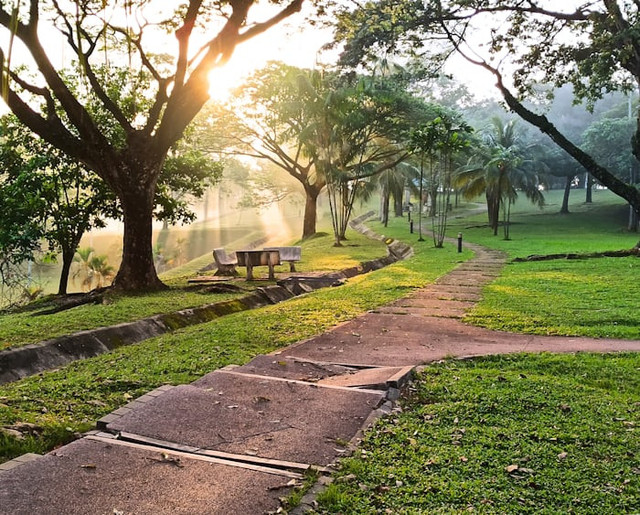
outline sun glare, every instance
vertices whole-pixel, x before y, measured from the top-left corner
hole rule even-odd
[[[230,97],[234,89],[242,84],[242,82],[251,71],[244,69],[235,63],[232,58],[227,64],[213,69],[209,74],[209,93],[212,100],[219,102],[224,102]]]

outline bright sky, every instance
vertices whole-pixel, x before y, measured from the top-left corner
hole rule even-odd
[[[234,54],[226,65],[213,71],[211,75],[211,94],[213,99],[224,100],[229,94],[230,90],[239,85],[243,79],[272,60],[282,61],[292,65],[311,69],[321,63],[330,64],[336,60],[336,53],[321,52],[321,47],[332,40],[332,31],[318,26],[311,26],[306,20],[312,13],[313,8],[309,3],[305,3],[302,12],[296,14],[262,34],[238,46]],[[470,90],[478,92],[482,96],[493,95],[493,80],[489,75],[470,66],[460,58],[454,58],[447,68],[448,72],[455,75],[469,86]],[[70,58],[75,57],[57,32],[49,30],[41,35],[52,51],[50,55],[56,65],[68,62]],[[153,51],[173,53],[176,49],[175,39],[165,34],[161,37],[151,39],[157,42]],[[260,22],[272,16],[274,7],[257,5],[253,10],[252,19]],[[16,41],[12,65],[31,62],[21,45]],[[8,36],[5,32],[2,36],[4,47]],[[6,106],[2,103],[0,111],[6,112]],[[198,48],[198,43],[194,41],[193,48]]]
[[[242,80],[256,70],[261,68],[269,61],[282,61],[288,64],[304,68],[312,68],[319,63],[328,62],[329,58],[326,54],[320,55],[321,47],[332,40],[331,31],[317,27],[310,27],[305,19],[311,10],[311,6],[307,4],[303,11],[292,16],[287,21],[272,28],[263,34],[238,46],[228,63],[224,66],[213,71],[211,75],[211,86],[210,91],[212,98],[222,100],[228,96],[230,89],[241,84]]]

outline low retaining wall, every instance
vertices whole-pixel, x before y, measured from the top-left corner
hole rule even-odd
[[[388,253],[385,257],[366,262],[357,267],[353,267],[318,277],[293,277],[279,281],[276,285],[259,288],[252,294],[236,299],[206,305],[107,327],[84,331],[21,347],[0,352],[0,385],[67,364],[75,360],[93,357],[112,350],[121,346],[134,344],[159,335],[192,325],[203,323],[225,315],[278,303],[318,289],[342,284],[350,277],[382,268],[394,262],[409,257],[412,253],[411,247],[396,241],[387,240],[364,226],[363,222],[374,213],[368,213],[351,221],[351,226],[356,230],[372,238],[386,241]]]

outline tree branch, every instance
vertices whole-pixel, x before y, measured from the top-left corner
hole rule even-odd
[[[264,32],[273,26],[295,13],[300,12],[304,0],[294,0],[281,11],[270,19],[264,22],[256,24],[249,28],[238,37],[238,42],[242,42],[252,38]]]
[[[196,115],[209,97],[208,88],[208,75],[212,68],[225,62],[231,55],[238,43],[243,42],[263,32],[294,13],[299,11],[304,0],[295,0],[268,21],[253,26],[240,35],[240,29],[246,21],[248,10],[253,4],[253,0],[229,0],[232,7],[232,14],[218,34],[210,41],[206,53],[193,71],[183,87],[174,87],[169,98],[155,141],[159,151],[169,147],[173,141],[180,137],[186,127]],[[185,30],[191,30],[185,25]],[[176,83],[179,75],[176,74]]]
[[[94,124],[90,115],[78,101],[55,70],[39,40],[37,30],[38,17],[36,16],[26,25],[19,22],[14,34],[22,41],[34,60],[40,72],[44,78],[53,94],[58,100],[72,123],[76,128],[86,144],[94,145],[101,149],[110,148],[109,143]],[[0,25],[8,29],[11,29],[11,16],[5,11],[0,8]],[[50,141],[46,133],[41,132],[30,126],[35,132],[48,141]],[[37,0],[31,0],[31,10],[38,9]]]
[[[70,133],[55,114],[55,108],[53,111],[53,116],[49,113],[49,118],[44,118],[36,112],[26,103],[21,98],[12,88],[5,86],[5,82],[0,82],[0,93],[13,113],[17,116],[19,120],[35,133],[39,135],[46,141],[50,143],[69,155],[76,158],[90,166],[94,164],[87,150],[85,145]],[[4,65],[4,60],[0,53],[0,64]]]
[[[604,167],[600,165],[590,156],[570,141],[543,115],[539,115],[528,109],[518,100],[504,84],[502,75],[499,70],[484,61],[471,58],[462,50],[456,42],[452,41],[460,55],[470,62],[479,66],[490,72],[496,79],[496,86],[501,93],[508,107],[520,117],[535,126],[542,132],[548,135],[553,141],[570,155],[597,179],[616,194],[625,199],[632,205],[636,211],[640,211],[640,192],[637,188],[622,181]]]
[[[180,89],[184,86],[184,81],[188,66],[188,52],[191,33],[192,33],[199,10],[203,0],[190,0],[183,24],[175,33],[178,43],[179,48],[178,57],[176,68],[174,87]]]

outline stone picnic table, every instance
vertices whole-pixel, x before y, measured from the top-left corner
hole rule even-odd
[[[268,266],[269,272],[269,280],[275,280],[275,273],[274,268],[276,265],[280,265],[280,252],[277,250],[271,250],[260,249],[256,250],[237,250],[236,253],[238,267],[239,265],[247,268],[246,280],[249,281],[254,280],[253,272],[253,268],[257,266]]]

